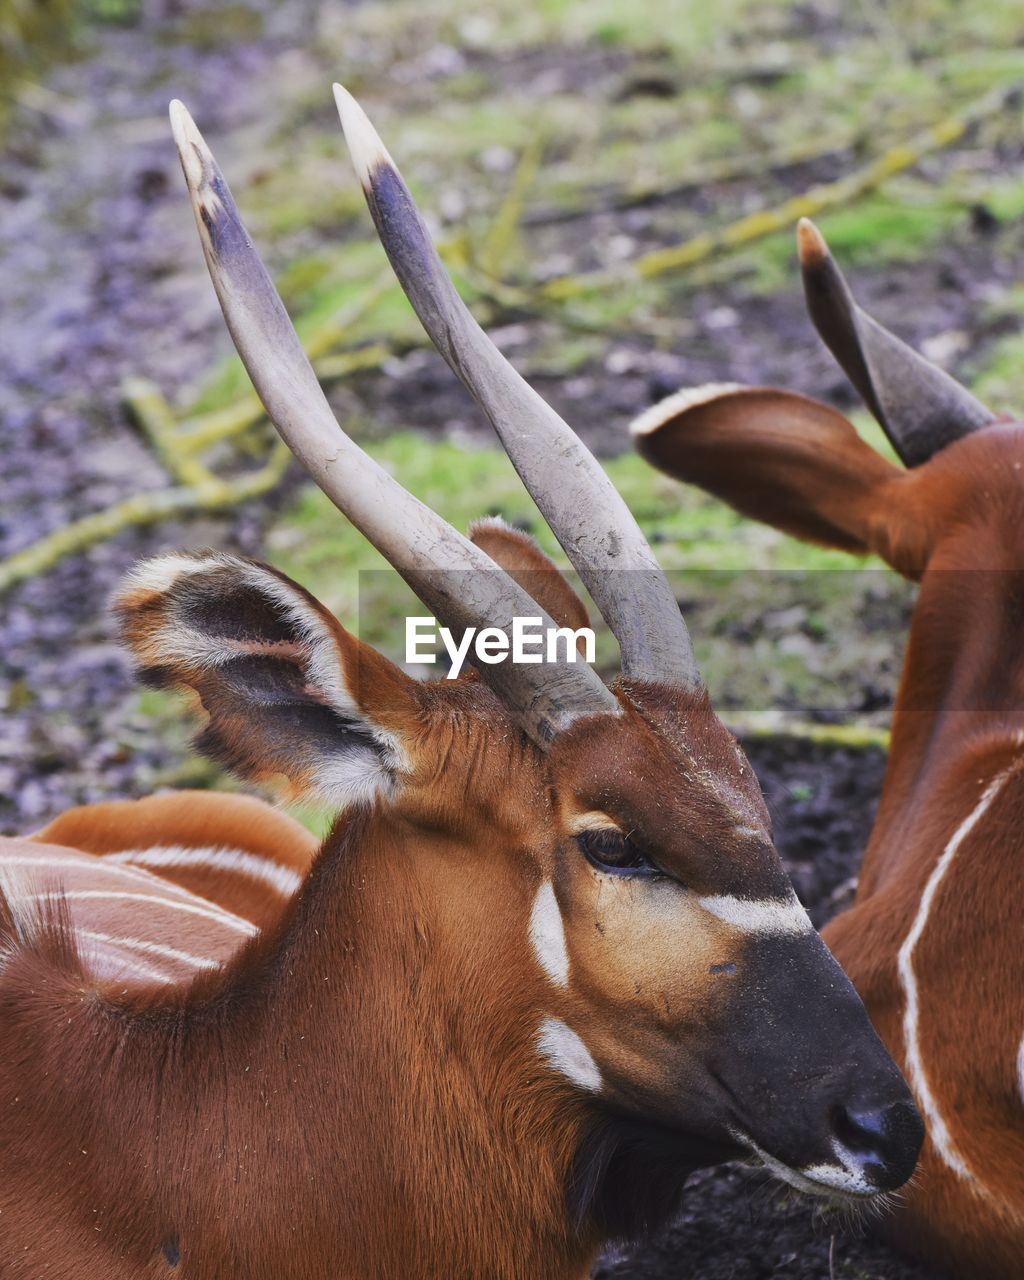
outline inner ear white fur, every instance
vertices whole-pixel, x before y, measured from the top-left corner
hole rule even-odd
[[[354,694],[346,663],[348,656],[335,631],[337,625],[290,583],[264,566],[224,554],[192,556],[174,554],[143,563],[129,575],[118,597],[129,611],[135,603],[161,596],[165,606],[161,623],[132,637],[141,666],[166,667],[177,673],[177,684],[189,686],[188,672],[206,672],[215,681],[217,671],[246,656],[278,657],[299,669],[311,702],[320,702],[340,717],[335,741],[332,732],[311,737],[307,750],[299,740],[290,756],[283,750],[270,721],[260,729],[266,734],[267,766],[335,812],[392,792],[395,774],[409,770],[408,757],[398,737],[367,717]],[[187,602],[193,592],[203,591],[202,575],[229,575],[231,591],[258,596],[285,622],[288,636],[271,638],[245,634],[219,635],[214,625],[207,629],[187,616]],[[251,704],[254,724],[260,719],[258,693]],[[245,694],[238,693],[239,711],[245,712]],[[245,777],[246,767],[232,766]]]
[[[261,591],[281,609],[295,627],[304,645],[304,661],[309,671],[311,683],[326,696],[329,705],[345,718],[359,721],[383,751],[385,767],[400,771],[408,769],[408,758],[397,737],[369,720],[357,702],[348,684],[340,650],[322,617],[285,582],[253,564],[243,563],[244,578],[254,588]]]
[[[352,806],[368,805],[378,798],[386,798],[392,795],[395,787],[393,774],[379,758],[368,751],[358,752],[352,751],[319,761],[309,782],[316,795],[331,812],[338,813]]]
[[[127,573],[118,594],[135,591],[160,595],[171,589],[181,576],[206,572],[210,566],[211,557],[200,558],[183,554],[172,553],[151,558],[133,566]],[[219,559],[222,564],[226,561],[225,557]]]

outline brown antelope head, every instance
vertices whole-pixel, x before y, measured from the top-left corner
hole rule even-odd
[[[477,1094],[496,1100],[517,1080],[553,1089],[576,1126],[561,1169],[577,1214],[605,1231],[631,1232],[673,1207],[689,1170],[722,1159],[752,1156],[804,1191],[831,1197],[868,1197],[904,1183],[914,1168],[922,1130],[905,1083],[875,1036],[854,990],[807,920],[779,861],[758,784],[735,741],[712,711],[672,592],[629,510],[577,436],[520,378],[472,320],[445,273],[407,189],[360,107],[339,88],[342,123],[384,248],[427,332],[489,417],[514,465],[619,642],[623,675],[608,688],[584,662],[481,665],[478,674],[454,681],[418,682],[349,632],[303,589],[266,565],[217,554],[168,556],[138,568],[119,599],[127,637],[148,680],[192,691],[206,715],[201,745],[248,779],[279,777],[342,813],[319,859],[345,859],[348,893],[381,891],[408,928],[422,971],[378,974],[379,983],[411,984],[409,999],[446,1001],[448,1029],[434,1052],[477,1062]],[[235,344],[276,427],[334,503],[388,559],[440,621],[454,631],[484,626],[508,633],[516,616],[577,623],[583,608],[557,570],[524,538],[489,525],[468,540],[410,495],[345,436],[333,417],[215,162],[183,106],[174,104],[172,118],[207,263]]]
[[[996,416],[949,376],[881,326],[858,306],[816,227],[803,219],[797,232],[807,306],[819,332],[886,433],[903,466],[894,465],[862,440],[842,413],[807,397],[775,388],[711,385],[681,392],[652,407],[631,425],[638,449],[654,466],[723,498],[741,512],[805,540],[861,554],[873,551],[904,576],[918,581],[928,572],[921,603],[938,590],[963,591],[954,571],[1017,569],[1024,565],[1024,547],[1011,531],[1019,528],[1022,503],[1019,475],[1024,438],[1020,424]],[[942,608],[946,633],[958,611]],[[938,655],[932,653],[922,665],[934,668]]]

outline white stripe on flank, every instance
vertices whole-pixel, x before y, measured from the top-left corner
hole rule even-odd
[[[805,909],[795,897],[779,898],[745,899],[730,895],[718,895],[698,898],[700,906],[726,923],[745,932],[770,935],[775,934],[798,934],[811,931],[813,927]]]
[[[82,948],[82,954],[92,975],[97,978],[107,981],[125,981],[126,972],[139,979],[166,984],[173,980],[171,976],[146,964],[137,958],[113,946],[93,940],[92,945]]]
[[[564,1022],[556,1018],[546,1017],[542,1022],[537,1041],[539,1051],[551,1067],[587,1092],[598,1092],[603,1085],[599,1069],[588,1049],[577,1033]]]
[[[1016,1067],[1017,1067],[1018,1085],[1021,1096],[1021,1100],[1024,1101],[1024,1039],[1022,1039],[1018,1053]]]
[[[57,896],[69,899],[119,899],[141,901],[199,916],[223,925],[251,937],[259,932],[257,926],[242,918],[216,909],[155,894],[146,894],[121,891],[91,890],[57,890]],[[36,893],[29,895],[31,900],[47,900],[55,897],[54,893]]]
[[[105,860],[121,864],[147,867],[170,868],[206,867],[214,871],[223,871],[244,875],[267,884],[283,896],[290,897],[296,893],[303,879],[296,871],[269,858],[226,846],[184,846],[170,845],[120,851],[105,856]]]
[[[190,967],[204,969],[216,969],[220,967],[219,962],[168,946],[130,937],[117,937],[104,933],[81,929],[77,929],[76,933],[80,936],[119,948],[141,951],[146,954],[157,956],[175,961]]]
[[[107,874],[121,880],[127,879],[154,886],[154,878],[151,873],[134,866],[117,864],[112,856],[84,853],[77,857],[50,857],[7,855],[0,856],[0,865],[29,867],[43,874],[53,868],[64,868],[81,872],[87,869],[90,876]],[[159,887],[176,896],[190,900],[195,896],[188,890],[172,882],[160,880]]]
[[[1014,769],[1010,767],[991,782],[970,814],[962,821],[945,847],[925,886],[913,924],[898,953],[898,975],[905,997],[903,1028],[906,1047],[907,1073],[918,1103],[926,1118],[929,1136],[944,1163],[962,1179],[975,1182],[975,1177],[956,1148],[932,1090],[923,1061],[919,1038],[919,1022],[918,987],[913,965],[914,951],[924,931],[936,892],[960,847],[984,816]]]
[[[536,895],[531,913],[529,934],[532,946],[538,962],[552,983],[563,988],[568,984],[569,964],[563,922],[551,880],[545,880]]]

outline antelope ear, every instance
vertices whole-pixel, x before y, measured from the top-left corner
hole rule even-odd
[[[906,475],[860,439],[851,423],[833,408],[801,395],[776,389],[715,384],[678,393],[653,406],[630,425],[639,452],[657,468],[678,479],[692,483],[729,503],[738,511],[805,540],[859,553],[871,550],[888,555],[880,527],[887,515],[883,496]]]
[[[287,790],[339,809],[392,792],[401,773],[409,768],[405,744],[411,739],[420,706],[418,682],[350,633],[300,586],[265,564],[224,554],[205,552],[188,555],[170,555],[143,562],[129,575],[114,601],[124,637],[147,684],[189,692],[206,717],[195,745],[245,779],[264,783],[284,779]]]
[[[499,517],[488,517],[474,521],[469,530],[470,539],[514,579],[559,626],[578,630],[590,625],[587,608],[562,573],[530,536],[512,527]]]

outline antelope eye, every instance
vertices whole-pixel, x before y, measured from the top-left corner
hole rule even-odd
[[[609,828],[594,828],[581,833],[577,838],[578,845],[590,864],[600,871],[617,875],[652,876],[660,874],[658,869],[638,846],[628,836]]]

